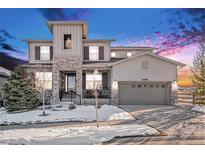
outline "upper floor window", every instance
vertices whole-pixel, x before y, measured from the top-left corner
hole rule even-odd
[[[142,61],[142,69],[148,69],[148,62],[146,61]]]
[[[50,60],[50,46],[40,46],[40,60]]]
[[[97,46],[89,46],[89,60],[99,60],[99,47]]]
[[[35,56],[34,59],[39,61],[40,60],[53,60],[53,46],[43,45],[41,46],[35,46],[35,50],[34,48],[35,52]]]
[[[71,34],[65,34],[64,37],[64,49],[71,49],[72,47],[72,39]]]
[[[116,52],[111,52],[111,57],[116,57]]]
[[[132,53],[131,52],[127,52],[127,57],[131,57],[132,55]]]
[[[89,60],[93,61],[104,60],[104,46],[84,46],[84,60]]]

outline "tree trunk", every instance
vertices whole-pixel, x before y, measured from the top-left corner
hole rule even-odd
[[[96,107],[96,122],[98,128],[99,126],[98,113],[98,98],[97,91],[95,91],[95,95]]]
[[[45,115],[45,97],[43,93],[43,99],[42,97],[43,101],[43,115]]]

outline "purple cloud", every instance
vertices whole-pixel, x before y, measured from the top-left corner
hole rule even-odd
[[[71,9],[71,8],[66,9],[64,8],[46,8],[41,9],[38,9],[43,16],[48,20],[83,20],[87,17],[89,13],[89,9],[80,8],[82,9],[75,8]]]
[[[16,50],[15,47],[10,43],[9,42],[10,40],[15,39],[17,38],[15,36],[11,34],[7,31],[3,29],[1,29],[0,32],[0,49],[5,50],[13,51],[14,52],[18,52],[17,48]]]
[[[205,42],[205,9],[179,9],[175,12],[174,16],[170,17],[172,22],[170,23],[173,28],[173,32],[170,33],[166,35],[162,35],[159,31],[155,33],[156,38],[160,40],[158,44],[160,48],[157,52],[159,54],[165,52],[172,49],[179,50],[178,52],[180,52],[180,48],[182,48],[188,45],[202,43],[200,42]]]

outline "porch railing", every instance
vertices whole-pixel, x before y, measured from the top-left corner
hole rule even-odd
[[[64,96],[68,96],[69,97],[65,97],[72,102],[72,101],[76,101],[77,104],[81,105],[81,94],[78,93],[72,90],[71,90],[66,93],[65,92],[63,89],[60,89],[59,92],[59,97],[60,101],[62,101]]]

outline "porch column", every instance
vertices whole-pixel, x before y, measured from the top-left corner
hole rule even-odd
[[[56,104],[60,103],[59,95],[59,91],[60,85],[59,86],[60,82],[59,83],[60,79],[60,73],[58,69],[54,67],[53,70],[53,81],[52,79],[53,85],[52,83],[53,87],[53,99],[52,104]]]
[[[81,102],[82,100],[82,68],[78,68],[77,70],[76,68],[76,92],[81,95]]]

